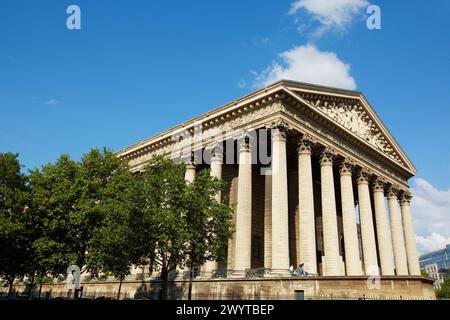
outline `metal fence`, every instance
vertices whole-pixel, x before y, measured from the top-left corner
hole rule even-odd
[[[10,296],[8,297],[6,292],[0,293],[0,300],[66,300],[73,299],[73,292],[60,292],[42,291],[39,297],[38,292],[33,292],[31,298],[29,297],[27,292],[12,292]],[[304,297],[304,300],[424,300],[423,298],[417,297],[405,297],[399,296],[385,297],[366,295],[359,296],[337,295],[321,295],[319,296],[312,296]],[[205,293],[197,293],[193,293],[193,300],[236,300],[249,299],[240,292],[234,292],[223,294],[217,294],[213,292]],[[95,291],[91,292],[82,292],[80,298],[81,299],[96,300],[117,300],[118,291],[112,291],[104,292]],[[138,295],[134,292],[122,291],[119,300],[159,300],[159,294],[154,292],[147,294]],[[284,295],[279,293],[271,295],[263,294],[255,295],[254,300],[296,300],[295,296],[289,295]],[[178,296],[178,300],[185,300],[180,298]]]

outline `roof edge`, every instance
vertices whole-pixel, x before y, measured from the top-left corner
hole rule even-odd
[[[176,129],[180,129],[218,112],[252,98],[260,94],[273,90],[278,87],[295,87],[296,89],[317,90],[324,92],[330,93],[351,95],[356,97],[362,95],[362,92],[354,90],[344,89],[320,85],[284,79],[281,79],[260,89],[251,92],[241,97],[230,102],[215,108],[212,110],[199,115],[180,124],[167,129],[119,150],[114,154],[119,155],[145,144]]]

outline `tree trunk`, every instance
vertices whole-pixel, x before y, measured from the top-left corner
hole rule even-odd
[[[189,280],[188,297],[189,302],[192,298],[192,288],[193,272],[195,256],[195,245],[193,245],[191,251],[191,260],[190,265]]]
[[[191,261],[189,275],[189,280],[188,297],[189,302],[192,298],[192,287],[193,273],[193,269],[194,265],[193,261]]]
[[[42,288],[43,284],[43,279],[41,279],[40,284],[38,298],[39,301],[41,297]]]
[[[118,292],[117,296],[117,300],[120,300],[120,296],[123,280],[123,278],[125,277],[121,276],[120,279]]]
[[[169,273],[167,269],[163,267],[161,271],[162,288],[161,293],[160,299],[163,300],[167,300],[168,298],[168,279]]]
[[[32,292],[34,284],[34,282],[36,271],[33,271],[33,272],[31,280],[29,289],[28,294],[28,300],[32,300]]]
[[[10,279],[9,284],[8,294],[7,297],[9,298],[12,292],[14,282],[15,278],[15,274],[13,274]]]

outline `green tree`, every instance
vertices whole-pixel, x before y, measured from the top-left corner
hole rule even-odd
[[[224,182],[214,177],[210,177],[210,170],[202,170],[197,176],[195,180],[187,186],[183,203],[186,211],[186,230],[188,234],[186,245],[187,247],[187,261],[190,270],[188,299],[191,300],[193,271],[194,265],[202,265],[207,261],[222,261],[226,256],[226,245],[229,239],[232,235],[233,228],[232,219],[232,209],[226,204],[228,200],[225,196],[222,202],[218,202],[216,195],[223,193],[225,186]]]
[[[70,227],[69,232],[74,258],[73,262],[81,268],[83,273],[86,269],[87,255],[90,250],[90,246],[93,238],[98,229],[104,225],[105,217],[107,211],[106,207],[110,208],[111,204],[108,200],[114,200],[119,196],[110,190],[110,183],[117,183],[120,179],[115,180],[116,176],[129,174],[127,164],[105,148],[101,150],[97,149],[93,149],[82,157],[76,176],[75,188],[79,195],[75,208],[69,215]]]
[[[444,283],[441,284],[441,288],[437,290],[436,291],[436,297],[440,299],[450,299],[450,279],[445,279]]]
[[[128,166],[111,152],[105,149],[93,149],[83,156],[80,162],[71,160],[68,155],[63,155],[53,164],[48,164],[39,169],[32,170],[30,182],[32,199],[31,204],[31,210],[33,214],[33,224],[36,236],[33,245],[36,269],[41,277],[48,274],[54,276],[65,275],[68,266],[74,264],[80,267],[83,274],[87,269],[87,257],[96,232],[104,225],[105,217],[105,205],[113,195],[108,189],[115,176],[128,173]]]
[[[28,227],[33,230],[33,244],[34,268],[38,279],[43,279],[46,275],[57,276],[65,274],[68,266],[76,258],[72,251],[72,240],[70,237],[70,230],[71,228],[70,217],[76,209],[77,202],[80,194],[75,185],[78,168],[78,163],[70,159],[68,155],[65,154],[60,156],[54,164],[47,164],[38,169],[30,170],[30,187],[31,193],[30,210],[32,217]]]
[[[231,233],[231,209],[215,200],[218,193],[223,192],[224,183],[215,178],[211,178],[208,171],[201,171],[194,182],[187,185],[184,178],[185,166],[160,157],[154,157],[140,174],[131,174],[128,165],[106,149],[93,149],[76,162],[67,155],[63,155],[55,162],[30,171],[28,184],[25,176],[21,173],[17,155],[7,154],[0,155],[0,276],[8,280],[11,288],[15,277],[21,275],[31,275],[30,293],[35,278],[40,285],[53,277],[65,275],[67,267],[72,264],[78,265],[82,272],[88,270],[95,276],[110,274],[120,279],[118,298],[123,280],[129,273],[132,265],[144,265],[150,262],[150,270],[157,269],[161,272],[163,300],[167,298],[169,273],[179,267],[190,267],[192,276],[192,267],[210,260],[222,260],[225,254],[224,248]]]
[[[125,169],[115,173],[107,185],[103,192],[103,199],[101,208],[104,212],[105,220],[103,225],[97,230],[92,239],[88,256],[87,265],[89,270],[93,276],[98,277],[101,273],[105,275],[112,275],[120,280],[117,299],[120,299],[120,295],[123,279],[130,274],[132,265],[138,261],[136,246],[133,238],[130,220],[132,211],[135,206],[133,200],[133,186],[136,180],[126,167]]]
[[[135,243],[140,244],[137,250],[142,265],[149,261],[151,270],[155,267],[161,274],[162,286],[161,299],[168,299],[168,281],[169,273],[175,269],[177,265],[184,265],[187,251],[186,243],[188,235],[185,223],[185,212],[183,206],[184,193],[186,186],[184,178],[184,166],[175,164],[170,160],[159,157],[155,157],[149,162],[144,171],[137,176],[137,182],[135,186],[136,207],[132,214],[131,220]]]
[[[1,153],[0,156],[0,277],[6,280],[9,285],[8,295],[10,295],[15,278],[24,275],[28,272],[27,268],[30,257],[30,242],[28,241],[27,230],[24,223],[24,217],[27,206],[28,193],[26,176],[21,173],[21,167],[17,154],[7,153]]]
[[[132,212],[134,216],[130,221],[132,224],[131,228],[135,237],[134,242],[139,244],[138,249],[142,265],[146,261],[150,261],[151,268],[156,267],[161,273],[162,286],[161,299],[168,299],[168,283],[169,273],[179,267],[190,267],[192,276],[192,268],[195,264],[200,265],[209,260],[220,260],[224,257],[226,244],[232,232],[232,217],[230,207],[216,202],[216,195],[224,190],[224,183],[216,178],[211,178],[208,170],[200,172],[193,183],[186,185],[184,164],[174,164],[171,160],[160,157],[154,157],[139,176],[133,193],[136,197],[134,203],[138,204]]]

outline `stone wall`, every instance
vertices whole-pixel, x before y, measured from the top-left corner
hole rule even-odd
[[[193,299],[244,299],[255,300],[276,299],[291,300],[304,295],[304,299],[436,299],[432,284],[434,280],[418,276],[398,277],[381,277],[378,288],[370,289],[367,284],[367,277],[350,277],[272,278],[250,279],[223,279],[219,280],[207,279],[193,281]],[[122,286],[121,299],[158,299],[160,281],[125,281]],[[83,283],[83,296],[93,298],[104,296],[116,297],[119,285],[119,281],[97,282]],[[188,281],[171,281],[169,290],[171,299],[187,299]],[[51,292],[51,297],[70,297],[71,293],[67,291],[65,283],[51,285],[44,285],[42,291],[42,296],[45,296],[47,292]],[[26,285],[16,285],[15,290],[20,293],[26,291]],[[3,287],[0,291],[4,292],[8,289]]]

